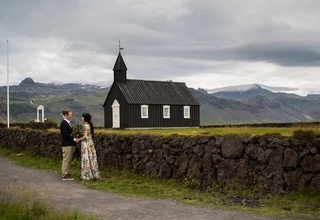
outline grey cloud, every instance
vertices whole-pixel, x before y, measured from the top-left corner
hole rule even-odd
[[[90,51],[96,51],[95,45],[84,42],[69,42],[64,44],[64,50],[68,52],[73,52]]]
[[[310,45],[302,45],[291,43],[292,44],[282,43],[277,43],[267,44],[269,43],[261,44],[249,44],[238,47],[233,48],[224,50],[219,50],[215,53],[214,58],[225,59],[251,61],[263,61],[273,63],[282,66],[292,67],[299,66],[320,66],[320,51]]]
[[[118,52],[118,40],[121,39],[121,47],[124,47],[123,53],[131,78],[166,79],[174,77],[189,76],[201,77],[201,73],[211,74],[215,80],[220,76],[245,74],[246,69],[243,65],[248,64],[250,70],[263,78],[262,74],[281,71],[286,75],[291,70],[295,68],[297,76],[303,67],[312,78],[316,68],[320,67],[320,31],[318,31],[320,2],[316,0],[293,1],[289,0],[270,0],[266,1],[246,0],[198,0],[157,1],[139,0],[104,1],[100,0],[87,1],[77,0],[69,1],[61,0],[49,1],[29,0],[3,0],[0,9],[0,58],[5,61],[6,51],[5,39],[10,39],[10,51],[14,64],[14,59],[19,60],[19,64],[12,65],[12,71],[16,78],[22,73],[49,72],[56,71],[47,78],[60,77],[58,71],[62,75],[75,69],[80,69],[85,72],[89,66],[92,76],[100,76],[103,71],[111,71]],[[265,70],[266,65],[258,66],[257,63],[270,64]],[[0,63],[0,71],[5,70],[5,66]],[[40,73],[44,80],[47,75]],[[51,62],[53,55],[55,63]],[[275,76],[269,81],[275,81]],[[270,74],[264,78],[271,78]]]
[[[306,66],[315,67],[320,66],[320,48],[314,47],[310,45],[292,42],[291,43],[283,42],[274,43],[246,44],[238,46],[222,47],[216,46],[218,47],[202,46],[204,45],[185,47],[164,47],[153,50],[142,50],[146,56],[149,55],[167,57],[177,58],[194,59],[206,61],[250,61],[255,62],[262,61],[276,64],[282,66],[292,67],[301,66]]]

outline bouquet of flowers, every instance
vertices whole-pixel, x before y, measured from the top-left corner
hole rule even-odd
[[[82,123],[78,123],[78,122],[72,125],[72,136],[76,138],[79,138],[83,136],[84,127]],[[76,143],[76,148],[77,160],[81,161],[81,147],[80,143]]]
[[[83,131],[84,127],[82,123],[78,123],[78,122],[72,125],[72,134],[75,138],[79,138],[83,136]]]

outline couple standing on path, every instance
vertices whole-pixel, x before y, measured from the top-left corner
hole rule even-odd
[[[71,161],[72,161],[75,150],[75,142],[81,142],[81,180],[95,180],[100,179],[100,173],[97,160],[96,152],[93,141],[94,129],[93,125],[91,121],[91,114],[87,113],[82,114],[83,130],[83,136],[79,138],[74,137],[72,134],[72,128],[70,124],[72,117],[72,112],[69,110],[62,111],[63,119],[60,125],[60,129],[62,140],[62,180],[74,180],[69,171]]]

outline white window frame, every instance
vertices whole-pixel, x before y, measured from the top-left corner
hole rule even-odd
[[[150,106],[146,105],[141,105],[141,118],[148,118],[148,107]]]
[[[190,119],[190,106],[183,106],[183,114],[185,119]]]
[[[163,108],[163,118],[168,119],[170,118],[170,106],[168,105],[164,105]]]

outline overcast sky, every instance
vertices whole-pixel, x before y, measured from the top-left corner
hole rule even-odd
[[[165,0],[89,0],[0,0],[0,85],[7,85],[7,48],[9,48],[9,77],[11,85],[19,84],[25,77],[31,77],[34,81],[43,83],[56,82],[78,82],[93,83],[113,81],[113,67],[119,51],[119,39],[123,48],[121,52],[128,69],[127,73],[128,79],[137,79],[185,82],[188,87],[210,89],[237,85],[257,83],[274,87],[285,87],[295,93],[302,95],[320,93],[320,0]]]

